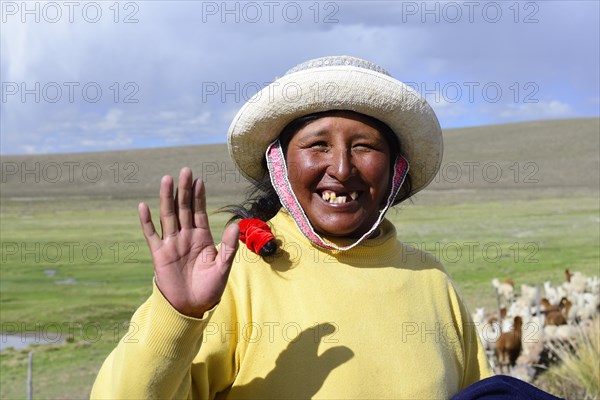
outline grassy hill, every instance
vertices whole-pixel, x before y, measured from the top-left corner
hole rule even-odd
[[[442,167],[428,193],[441,191],[462,192],[461,200],[476,199],[483,196],[500,199],[509,197],[524,198],[543,196],[571,195],[575,192],[598,192],[600,185],[600,120],[596,118],[587,119],[554,120],[519,123],[448,130],[444,132],[445,150]],[[457,175],[457,165],[461,168]]]
[[[442,195],[446,201],[501,197],[501,192],[520,197],[562,193],[566,195],[575,191],[599,191],[600,147],[600,120],[596,118],[585,119],[553,120],[445,130],[444,135],[444,157],[441,169],[432,185],[416,198],[425,201],[439,201]],[[2,198],[76,197],[146,198],[157,195],[159,178],[165,174],[176,175],[181,167],[190,166],[196,175],[204,178],[210,199],[234,201],[248,184],[235,169],[224,144],[90,153],[0,157],[2,164]]]

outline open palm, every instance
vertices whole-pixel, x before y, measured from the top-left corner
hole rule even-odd
[[[206,211],[205,188],[202,180],[193,181],[191,169],[185,167],[180,172],[177,190],[177,195],[173,198],[174,183],[172,177],[164,176],[161,181],[160,190],[160,219],[162,230],[162,239],[157,233],[153,223],[148,205],[144,203],[139,204],[139,216],[143,232],[152,254],[157,285],[164,296],[176,310],[185,315],[198,318],[220,301],[238,245],[239,228],[234,223],[225,229],[219,251],[215,246],[209,225]]]

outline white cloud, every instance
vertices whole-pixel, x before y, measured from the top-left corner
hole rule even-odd
[[[205,125],[210,121],[211,113],[209,112],[203,112],[203,113],[190,119],[186,121],[184,121],[185,124],[195,126],[201,125]]]
[[[445,99],[442,96],[439,101],[434,103],[429,102],[439,119],[443,119],[447,117],[463,117],[467,115],[468,109],[464,103],[458,102],[450,102]]]
[[[34,154],[45,153],[47,149],[43,149],[37,146],[31,145],[23,145],[22,144],[21,149],[24,154]]]
[[[105,131],[114,130],[120,127],[120,120],[123,114],[123,110],[119,109],[110,109],[103,119],[95,128],[101,131]]]
[[[166,121],[176,119],[178,116],[178,112],[176,111],[162,111],[158,113],[159,120],[160,119]]]
[[[86,148],[103,149],[101,150],[114,149],[118,149],[126,147],[132,144],[133,142],[132,138],[128,137],[121,136],[117,136],[110,139],[97,139],[99,140],[91,139],[82,139],[79,143],[82,147]]]
[[[550,101],[540,101],[536,103],[512,104],[508,104],[503,111],[499,113],[499,118],[512,120],[513,119],[546,119],[564,117],[569,116],[573,110],[569,104],[556,100]]]

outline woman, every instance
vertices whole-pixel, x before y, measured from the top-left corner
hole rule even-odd
[[[447,398],[491,374],[476,331],[444,268],[431,256],[398,242],[395,227],[383,217],[387,209],[423,189],[435,176],[442,158],[441,128],[430,106],[416,93],[371,62],[351,57],[326,57],[298,65],[246,103],[234,119],[228,133],[229,151],[240,172],[257,187],[250,200],[231,210],[244,228],[242,236],[247,245],[237,243],[240,233],[237,223],[225,228],[219,249],[215,247],[209,228],[202,181],[193,181],[191,169],[181,169],[174,201],[172,177],[163,177],[160,189],[160,217],[162,237],[155,231],[147,204],[139,205],[142,228],[152,254],[156,276],[152,296],[133,315],[131,329],[102,366],[91,397],[133,398]],[[263,223],[255,219],[266,221],[274,236],[261,230]],[[260,245],[250,244],[252,234],[259,238]],[[265,242],[273,246],[260,253]]]

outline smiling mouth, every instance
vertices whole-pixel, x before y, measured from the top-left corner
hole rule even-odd
[[[321,198],[325,201],[331,204],[343,204],[357,199],[359,195],[358,191],[336,193],[336,192],[329,190],[325,190],[321,192]]]

